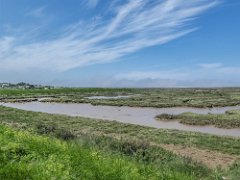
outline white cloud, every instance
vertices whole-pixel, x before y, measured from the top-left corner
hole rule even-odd
[[[6,37],[8,36],[1,38],[0,41],[0,56],[1,60],[5,55],[6,57],[7,51],[8,53],[13,45],[13,42],[16,40],[12,37]]]
[[[144,0],[128,0],[127,4],[116,7],[115,11],[105,15],[106,17],[99,18],[99,21],[92,23],[88,21],[81,20],[81,23],[73,24],[66,27],[64,32],[59,32],[54,39],[47,39],[39,41],[34,41],[29,37],[10,36],[0,38],[0,45],[4,47],[4,53],[0,55],[0,68],[16,70],[21,69],[21,70],[34,68],[43,69],[54,71],[65,71],[70,69],[94,64],[111,62],[121,57],[150,46],[163,44],[192,32],[197,29],[188,26],[190,21],[202,12],[207,10],[217,4],[218,0],[201,1],[203,0],[172,0],[164,1],[160,0],[150,1],[153,3],[148,3]],[[43,8],[35,11],[35,15],[41,15]],[[90,3],[97,4],[97,0]],[[24,30],[28,33],[28,28]]]
[[[205,71],[209,71],[213,73],[213,72],[217,74],[224,74],[231,75],[235,74],[240,75],[240,67],[233,67],[224,65],[221,63],[211,63],[207,64],[199,64],[199,67],[203,68],[200,70]]]
[[[208,69],[219,68],[223,66],[223,64],[219,63],[210,63],[208,64],[200,64],[198,65],[202,68]]]
[[[44,12],[46,7],[40,7],[31,11],[26,14],[27,16],[31,16],[36,18],[40,18],[44,17]]]
[[[229,67],[225,66],[227,67],[222,67],[216,70],[218,73],[232,75],[240,75],[240,67]]]
[[[142,69],[137,71],[135,69],[123,72],[112,72],[102,73],[100,69],[99,72],[90,71],[92,72],[84,72],[80,74],[73,76],[71,72],[56,73],[52,73],[47,71],[40,71],[36,69],[32,70],[30,76],[28,71],[24,71],[20,73],[12,73],[12,71],[4,70],[0,70],[0,81],[19,82],[23,80],[34,84],[38,83],[43,84],[48,84],[62,86],[70,86],[93,87],[229,87],[240,86],[240,66],[227,66],[223,64],[221,68],[209,69],[205,69],[198,66],[185,67],[165,68],[161,71],[161,67],[156,67],[160,70],[149,71],[149,67],[145,67],[146,69]]]
[[[150,79],[153,80],[161,79],[170,80],[170,79],[173,80],[173,79],[176,80],[185,79],[188,75],[189,74],[185,73],[179,71],[173,70],[169,70],[171,71],[138,71],[126,73],[116,75],[114,78],[117,80],[123,80],[138,81]]]
[[[223,64],[219,63],[212,64],[202,64],[197,66],[197,68],[188,67],[182,68],[180,67],[176,69],[161,70],[157,71],[133,71],[117,74],[113,78],[117,83],[115,84],[120,84],[119,81],[123,84],[139,86],[143,86],[148,84],[153,87],[170,87],[168,86],[177,87],[200,87],[233,86],[240,86],[240,67],[227,66]]]
[[[85,0],[87,4],[88,7],[93,8],[97,6],[99,2],[99,0]]]

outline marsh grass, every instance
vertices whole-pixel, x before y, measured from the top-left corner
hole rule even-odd
[[[137,164],[144,165],[147,167],[151,166],[161,172],[159,176],[151,174],[150,177],[160,177],[159,179],[169,178],[170,173],[172,175],[170,179],[177,179],[178,175],[182,174],[178,177],[184,178],[199,179],[217,179],[213,177],[222,177],[222,175],[235,177],[239,168],[239,163],[237,163],[233,166],[231,166],[231,171],[221,170],[222,169],[210,170],[204,165],[198,162],[196,162],[187,157],[183,157],[175,155],[168,151],[160,147],[152,146],[151,143],[160,144],[178,144],[183,146],[194,147],[212,150],[230,154],[240,155],[240,139],[238,138],[221,137],[208,135],[199,133],[193,133],[174,130],[164,130],[114,122],[78,117],[72,117],[61,115],[52,115],[44,113],[40,113],[20,110],[4,107],[0,107],[0,122],[17,129],[39,134],[42,136],[56,137],[59,139],[70,141],[79,144],[85,148],[100,151],[108,155],[113,154],[127,158],[129,158]]]
[[[187,132],[176,130],[159,129],[129,124],[120,123],[115,121],[108,121],[79,117],[74,117],[63,115],[55,115],[44,113],[34,112],[21,110],[0,106],[0,122],[3,123],[9,124],[12,126],[21,128],[25,129],[27,128],[35,132],[38,131],[39,124],[43,124],[49,126],[51,130],[51,126],[55,126],[55,128],[65,129],[77,136],[84,134],[82,133],[88,134],[111,135],[111,136],[130,137],[134,139],[143,139],[149,142],[168,144],[180,144],[186,146],[190,146],[219,151],[225,153],[240,155],[240,138],[222,137],[206,134],[194,132]]]
[[[180,114],[178,115],[163,114],[156,116],[156,119],[161,120],[177,120],[181,123],[191,125],[213,125],[220,128],[240,128],[240,110],[232,110],[227,112],[223,114],[198,114],[189,112]]]
[[[240,138],[221,137],[199,133],[160,129],[100,120],[78,117],[73,117],[25,111],[0,106],[0,122],[5,125],[0,125],[0,179],[223,179],[223,176],[229,179],[239,179],[240,162],[238,160],[227,169],[210,169],[205,165],[195,161],[188,157],[182,157],[158,146],[152,146],[152,144],[165,144],[180,145],[184,147],[191,147],[240,156]],[[215,89],[135,89],[87,88],[56,88],[47,90],[41,89],[19,90],[0,89],[0,102],[21,102],[36,101],[40,98],[48,97],[43,102],[89,103],[96,105],[103,105],[149,107],[199,107],[232,106],[240,104],[240,89],[235,88]],[[204,117],[187,113],[180,115],[182,123],[203,124],[209,123],[218,127],[239,127],[240,111],[229,111],[220,116],[209,114]],[[83,97],[96,96],[136,95],[129,98],[119,99],[87,99]],[[174,120],[176,116],[164,114],[161,119]]]
[[[4,89],[0,89],[0,101],[9,102],[17,102],[36,101],[40,97],[51,97],[42,101],[47,102],[52,102],[75,103],[90,103],[94,105],[105,105],[122,106],[145,107],[189,107],[197,107],[201,108],[210,107],[231,106],[240,105],[240,88],[200,89],[140,89],[118,88],[56,88],[46,90],[42,89],[24,90]],[[117,96],[120,95],[138,95],[129,97],[131,98],[115,99],[87,99],[83,97],[96,96]]]

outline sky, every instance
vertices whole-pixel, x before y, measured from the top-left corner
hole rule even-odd
[[[230,87],[240,86],[240,1],[236,0],[60,0],[39,0],[35,1],[29,0],[0,0],[0,82],[8,82],[15,83],[24,81],[28,83],[61,86],[88,87]]]

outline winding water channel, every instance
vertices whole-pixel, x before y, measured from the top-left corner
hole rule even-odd
[[[156,115],[164,113],[173,114],[179,114],[185,112],[190,112],[202,114],[212,113],[215,114],[219,114],[223,113],[228,110],[240,109],[240,106],[227,107],[205,108],[206,109],[198,108],[182,107],[166,108],[130,107],[122,106],[124,107],[110,106],[104,106],[100,105],[96,106],[89,104],[77,104],[53,103],[31,102],[26,103],[6,103],[2,105],[15,108],[26,110],[38,112],[42,112],[54,114],[61,114],[73,116],[79,116],[100,119],[111,120],[115,120],[120,122],[140,125],[158,128],[171,129],[176,129],[180,130],[207,133],[216,135],[240,137],[240,129],[229,129],[217,128],[213,126],[194,126],[186,125],[182,124],[177,121],[157,121],[155,118]]]

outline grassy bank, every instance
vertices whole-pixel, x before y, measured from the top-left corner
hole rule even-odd
[[[220,128],[240,128],[240,110],[230,110],[232,111],[228,111],[224,114],[198,114],[189,112],[187,113],[183,113],[179,115],[175,115],[163,114],[156,116],[156,119],[161,120],[177,120],[181,123],[191,125],[213,125]]]
[[[195,107],[199,107],[203,108],[205,107],[228,106],[240,105],[240,88],[206,89],[128,89],[94,88],[57,88],[55,89],[51,89],[43,90],[45,89],[22,90],[16,90],[0,89],[0,100],[7,102],[13,102],[32,101],[37,100],[38,97],[50,97],[50,99],[45,99],[44,102],[62,102],[69,103],[67,102],[80,103],[89,103],[97,105],[105,105],[124,106],[147,107],[175,107],[180,106]],[[84,97],[93,96],[116,96],[118,95],[135,95],[129,98],[119,99],[87,99]]]
[[[106,154],[115,154],[132,159],[129,161],[138,164],[143,164],[157,170],[161,175],[157,174],[153,169],[153,174],[149,175],[151,177],[160,177],[164,179],[162,175],[168,177],[176,177],[198,179],[217,179],[223,176],[229,177],[237,179],[240,175],[239,173],[240,165],[237,159],[240,154],[240,139],[214,136],[198,133],[194,133],[171,130],[163,130],[113,122],[96,120],[78,117],[70,117],[62,115],[51,115],[43,113],[30,112],[4,107],[0,107],[0,119],[1,123],[22,130],[58,138],[69,141],[70,140],[79,143],[88,149],[95,149]],[[232,158],[235,162],[231,163],[223,169],[215,167],[213,168],[207,167],[208,162],[206,163],[187,156],[172,152],[170,145],[182,149],[186,148],[186,152],[196,150],[196,154],[206,152],[205,156],[209,156],[209,160],[214,162],[214,158],[223,156],[223,160],[227,158]],[[221,165],[228,164],[224,160]],[[207,154],[211,151],[212,154]],[[214,156],[218,154],[221,156]],[[217,158],[218,161],[222,160]]]
[[[187,132],[176,130],[158,129],[136,125],[127,124],[121,123],[114,121],[106,121],[87,118],[79,117],[73,117],[62,115],[51,115],[46,113],[42,113],[27,111],[4,107],[0,106],[0,122],[4,123],[11,124],[22,129],[26,128],[35,130],[39,128],[41,129],[41,125],[45,125],[51,129],[56,127],[62,129],[71,131],[76,136],[83,134],[91,134],[109,135],[119,137],[128,137],[145,140],[151,142],[157,143],[174,144],[181,144],[185,146],[192,146],[215,150],[232,154],[240,155],[240,138],[223,137],[193,132]],[[48,131],[47,127],[45,131]]]
[[[93,148],[89,148],[76,141],[66,142],[52,138],[36,135],[32,133],[13,130],[4,126],[0,125],[0,171],[0,178],[3,179],[104,179],[102,180],[111,179],[184,179],[196,179],[196,176],[175,170],[160,168],[157,169],[154,165],[141,163],[129,158],[122,156],[119,154],[107,154]]]

